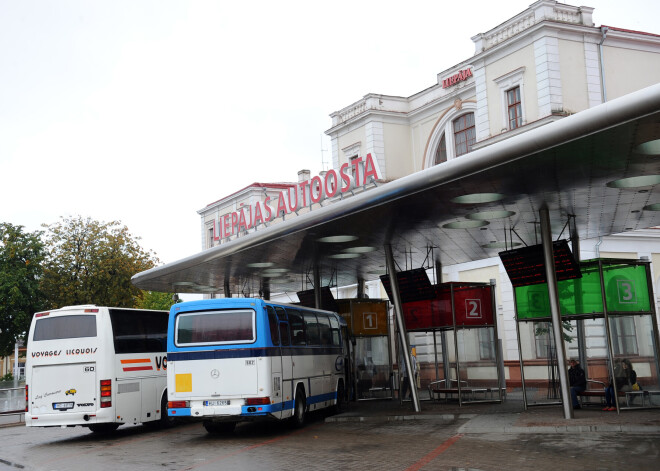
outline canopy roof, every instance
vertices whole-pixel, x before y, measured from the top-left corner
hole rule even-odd
[[[444,266],[492,257],[504,249],[504,241],[519,243],[540,243],[537,229],[540,209],[545,206],[549,209],[554,239],[559,236],[570,215],[574,215],[580,240],[660,225],[660,140],[660,117],[660,88],[658,84],[480,149],[463,156],[257,231],[189,257],[134,275],[133,282],[138,288],[166,292],[223,292],[226,281],[232,292],[255,295],[266,281],[271,292],[294,292],[311,288],[313,266],[319,267],[322,286],[355,284],[358,279],[371,280],[385,273],[384,245],[390,244],[400,269],[426,267],[436,259]],[[354,240],[337,243],[323,241],[330,236],[352,236]]]

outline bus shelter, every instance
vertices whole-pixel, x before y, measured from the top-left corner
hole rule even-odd
[[[419,385],[428,389],[430,398],[456,398],[460,405],[464,403],[501,401],[504,394],[501,353],[499,348],[495,306],[494,283],[468,283],[452,282],[425,286],[424,278],[428,279],[424,270],[420,269],[413,274],[402,272],[397,273],[401,290],[403,316],[407,332],[424,332],[432,334],[433,357],[433,368],[424,368],[424,364],[420,362],[419,344],[417,354],[421,380]],[[408,278],[418,279],[408,290]],[[383,282],[389,296],[389,282],[383,277]]]
[[[388,300],[363,299],[336,299],[339,314],[345,318],[349,329],[355,341],[351,360],[352,365],[354,392],[351,396],[356,400],[377,399],[388,399],[393,397],[392,364]]]
[[[611,389],[617,410],[644,407],[660,407],[660,391],[658,345],[658,329],[653,298],[650,263],[643,260],[595,259],[579,263],[580,277],[562,280],[557,282],[562,328],[562,340],[568,358],[578,360],[587,377],[587,390],[579,396],[582,405],[603,405],[607,388],[613,378],[617,378],[617,387]],[[557,341],[552,330],[547,283],[514,286],[516,321],[520,356],[520,367],[524,401],[525,406],[561,403],[561,394],[559,386],[559,368],[566,367],[557,363],[556,349]],[[628,381],[631,375],[623,370],[622,363],[628,363],[636,373],[636,381]]]

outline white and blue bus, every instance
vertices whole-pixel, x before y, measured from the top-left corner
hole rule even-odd
[[[288,419],[296,426],[302,426],[307,412],[329,407],[340,410],[346,401],[346,377],[348,338],[345,320],[336,313],[250,298],[223,298],[180,303],[171,307],[168,329],[168,380],[169,416],[200,419],[209,433],[231,432],[239,421],[274,419]]]

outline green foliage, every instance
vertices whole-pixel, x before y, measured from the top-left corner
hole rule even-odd
[[[131,284],[131,277],[137,273],[154,267],[158,261],[152,251],[145,252],[138,243],[139,238],[132,235],[127,228],[117,221],[105,223],[78,216],[74,218],[63,218],[60,222],[47,226],[46,239],[47,254],[44,269],[42,288],[52,308],[58,308],[69,305],[92,304],[120,307],[135,307],[143,293]]]
[[[141,297],[136,304],[136,308],[144,309],[163,310],[169,310],[172,305],[182,301],[177,298],[175,302],[174,297],[174,293],[168,293],[149,291],[143,291]]]
[[[11,381],[13,381],[14,377],[13,378],[13,373],[10,372],[4,375],[5,376],[0,377],[0,382]]]
[[[40,279],[42,275],[42,262],[44,258],[44,246],[41,238],[42,232],[25,233],[22,226],[14,226],[8,223],[0,223],[0,356],[8,356],[13,352],[16,341],[21,338],[25,339],[34,312],[43,310],[45,306],[44,298],[39,288]]]

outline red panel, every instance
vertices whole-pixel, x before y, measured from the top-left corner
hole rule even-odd
[[[492,291],[491,286],[465,287],[454,287],[454,296],[456,323],[457,326],[493,326],[492,298]]]

